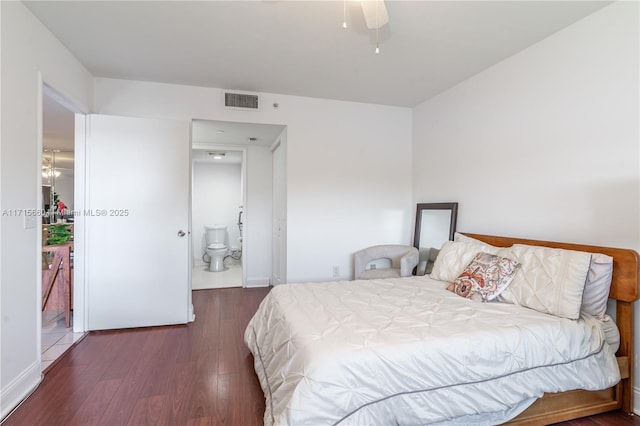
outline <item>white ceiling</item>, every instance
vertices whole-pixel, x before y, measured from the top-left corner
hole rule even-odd
[[[238,164],[242,162],[242,152],[232,149],[252,146],[271,147],[287,126],[265,124],[203,120],[192,120],[192,141],[194,148],[192,152],[192,159],[196,162],[219,163],[229,163]],[[225,153],[224,157],[220,159],[215,159],[210,153]],[[250,141],[249,138],[256,138]]]
[[[390,22],[380,30],[381,54],[375,55],[375,31],[366,29],[360,5],[353,1],[346,2],[348,29],[342,30],[344,1],[264,1],[41,1],[24,1],[27,6],[95,76],[173,83],[230,89],[295,95],[412,107],[601,8],[610,2],[588,1],[386,1]]]
[[[193,120],[192,129],[192,140],[194,144],[198,144],[203,143],[215,145],[224,145],[228,144],[239,145],[251,145],[269,147],[275,142],[277,138],[284,130],[286,126],[282,125],[277,125],[250,123],[232,122],[205,120]],[[249,138],[256,138],[256,141],[250,141]]]

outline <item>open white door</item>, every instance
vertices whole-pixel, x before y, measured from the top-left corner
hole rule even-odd
[[[86,225],[86,264],[88,323],[88,330],[110,329],[187,323],[189,314],[189,245],[188,224],[190,122],[130,118],[88,114],[86,142],[86,210],[82,212]]]

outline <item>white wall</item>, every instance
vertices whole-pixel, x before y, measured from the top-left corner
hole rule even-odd
[[[411,193],[411,109],[272,94],[261,94],[262,110],[249,112],[226,109],[222,105],[222,91],[218,89],[99,78],[95,82],[95,111],[102,114],[181,119],[210,119],[287,125],[287,277],[290,282],[312,280],[332,279],[332,266],[339,266],[342,278],[350,278],[352,273],[352,253],[361,248],[378,243],[410,243],[413,227]],[[266,186],[268,182],[257,182],[253,188],[248,176],[248,202],[265,202],[267,196],[258,185]],[[261,228],[249,230],[271,235],[270,214]],[[260,258],[261,249],[253,247],[251,241],[259,241],[248,236],[247,254],[254,253]],[[249,156],[248,171],[254,170]],[[260,259],[270,266],[271,259]],[[253,223],[254,218],[246,217]]]
[[[67,210],[74,210],[74,175],[73,171],[66,171],[61,171],[61,175],[55,178],[55,192],[58,194],[59,200],[63,201],[65,205]]]
[[[413,162],[413,202],[459,201],[458,230],[471,232],[629,248],[640,251],[640,206],[639,57],[638,1],[614,3],[415,108],[413,122],[414,135]],[[640,314],[636,305],[636,341],[640,342]],[[640,375],[636,371],[635,383],[639,383]]]
[[[0,4],[2,46],[1,51],[1,79],[0,210],[41,208],[38,202],[40,192],[41,166],[38,159],[42,151],[40,135],[41,127],[41,90],[39,82],[39,72],[45,82],[63,94],[80,108],[87,110],[92,103],[92,77],[87,71],[20,2],[2,2]],[[41,377],[40,360],[40,340],[37,324],[40,319],[38,280],[40,265],[37,259],[41,249],[36,228],[24,229],[24,216],[5,216],[0,218],[0,307],[1,311],[0,354],[0,411],[2,418],[39,383]]]
[[[194,265],[203,265],[202,255],[206,252],[205,230],[204,226],[217,224],[226,225],[229,235],[229,248],[239,248],[239,230],[237,225],[239,208],[242,204],[241,193],[241,164],[216,164],[201,162],[193,162],[193,207],[192,211],[193,223],[193,241]]]
[[[414,201],[460,201],[458,228],[464,231],[639,248],[638,39],[638,2],[623,2],[609,6],[417,107],[414,112]]]

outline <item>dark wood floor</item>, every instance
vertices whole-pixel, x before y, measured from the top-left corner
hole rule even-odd
[[[243,331],[268,289],[236,289],[194,291],[193,299],[196,321],[188,325],[99,332],[93,332],[67,353],[47,373],[41,385],[16,411],[3,422],[3,426],[24,425],[230,425],[246,426],[262,424],[264,409],[264,397],[253,369],[253,359],[243,343]],[[564,423],[563,426],[640,425],[640,418],[617,412]]]

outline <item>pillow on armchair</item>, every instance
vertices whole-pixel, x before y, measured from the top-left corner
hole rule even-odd
[[[354,254],[354,279],[374,279],[411,276],[413,269],[417,266],[419,256],[418,251],[415,247],[404,245],[376,245],[359,251]],[[371,263],[381,259],[387,259],[391,262],[391,267],[385,268],[370,268]]]

